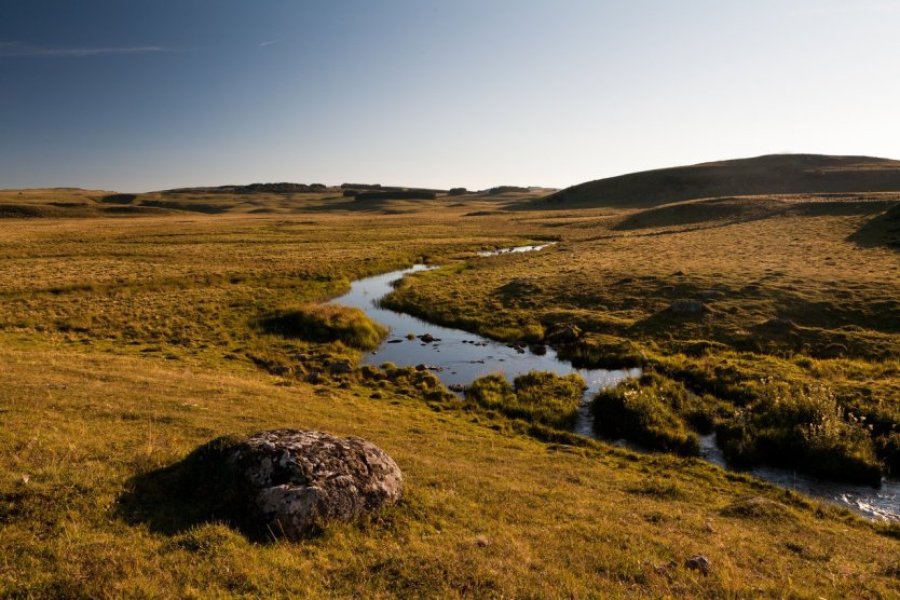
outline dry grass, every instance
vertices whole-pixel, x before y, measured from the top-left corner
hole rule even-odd
[[[590,596],[603,589],[609,596],[783,596],[790,593],[846,597],[900,594],[896,578],[898,541],[878,535],[868,526],[827,509],[820,516],[797,497],[744,481],[702,463],[633,455],[611,448],[572,450],[496,433],[468,421],[462,414],[429,411],[418,401],[388,395],[380,400],[367,399],[365,391],[273,385],[280,381],[243,368],[212,371],[149,358],[102,356],[45,349],[3,350],[0,401],[5,427],[0,458],[0,532],[0,595],[113,597],[138,595],[151,597],[252,596]],[[197,445],[224,432],[246,433],[283,425],[364,436],[388,450],[408,477],[405,501],[381,519],[358,527],[334,527],[323,537],[299,544],[255,545],[221,524],[196,522],[174,530],[157,527],[152,506],[148,514],[123,512],[117,502],[132,477],[172,463]],[[785,505],[777,520],[753,514],[736,519],[719,512],[748,495],[762,495]],[[683,560],[699,552],[708,556],[714,569],[708,578],[681,567]],[[665,480],[663,493],[646,484]]]

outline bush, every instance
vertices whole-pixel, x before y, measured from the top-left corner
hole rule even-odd
[[[263,328],[272,333],[323,343],[338,342],[360,350],[374,350],[388,334],[388,329],[381,325],[372,321],[362,310],[329,304],[310,304],[282,311],[262,321]]]
[[[684,455],[699,455],[699,440],[696,434],[688,430],[678,411],[687,408],[688,403],[697,403],[682,386],[651,373],[636,380],[626,380],[614,388],[597,393],[592,403],[592,411],[595,418],[594,427],[597,432],[608,437],[628,439],[653,449],[675,452]]]
[[[477,379],[465,390],[466,399],[484,408],[497,411],[509,417],[546,425],[560,429],[567,429],[574,425],[578,414],[585,386],[583,379],[577,375],[560,376],[547,372],[534,371],[517,377],[511,385],[501,374],[493,374]]]
[[[783,384],[770,384],[756,401],[736,412],[731,420],[718,426],[717,435],[727,460],[738,465],[750,465],[761,462],[801,470],[810,474],[831,479],[878,485],[882,474],[867,428],[853,418],[846,415],[831,393],[820,387],[791,386]]]

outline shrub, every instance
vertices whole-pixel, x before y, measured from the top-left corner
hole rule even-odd
[[[797,469],[820,477],[877,485],[881,478],[881,471],[868,430],[854,418],[846,415],[831,393],[823,388],[770,383],[753,403],[736,412],[730,422],[721,424],[716,433],[728,461],[741,465],[748,465],[760,462]]]
[[[364,312],[358,309],[329,304],[310,304],[282,311],[263,320],[262,325],[267,331],[290,337],[295,337],[320,343],[339,342],[360,350],[371,350],[377,348],[388,333],[388,329],[381,325],[372,321]]]

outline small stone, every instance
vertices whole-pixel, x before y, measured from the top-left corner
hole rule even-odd
[[[707,557],[701,555],[697,555],[690,558],[685,561],[685,567],[694,570],[698,570],[704,575],[708,575],[711,568],[710,562]]]

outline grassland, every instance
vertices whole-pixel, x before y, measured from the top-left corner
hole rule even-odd
[[[900,594],[897,530],[689,458],[634,454],[600,442],[552,443],[537,440],[501,411],[482,411],[445,393],[429,373],[405,369],[329,369],[336,361],[357,361],[360,352],[337,336],[314,341],[265,326],[266,322],[345,291],[351,279],[427,260],[447,265],[400,288],[396,301],[440,319],[508,338],[546,339],[558,324],[575,323],[584,334],[572,352],[653,363],[667,377],[730,365],[734,371],[825,381],[836,390],[859,391],[858,405],[894,417],[898,364],[889,354],[897,334],[878,323],[897,295],[898,257],[887,245],[862,246],[846,240],[877,212],[707,224],[703,231],[616,230],[628,214],[613,211],[525,212],[504,207],[521,199],[473,197],[335,207],[325,195],[277,200],[265,212],[250,213],[245,206],[216,213],[169,206],[164,214],[10,218],[0,221],[0,420],[0,597],[408,596],[583,597],[891,597]],[[138,493],[140,482],[219,434],[248,433],[271,427],[302,427],[363,436],[390,452],[407,475],[406,499],[379,518],[355,526],[336,526],[305,543],[253,543],[222,523],[208,522],[161,489],[150,495]],[[811,348],[841,334],[848,356],[821,359],[776,339],[763,351],[740,347],[741,330],[791,308],[815,321],[791,317]],[[722,319],[652,321],[671,299],[708,287],[724,294],[710,305]],[[540,254],[469,260],[477,249],[551,238],[560,243]],[[695,553],[709,557],[713,568],[707,577],[683,565]],[[57,196],[32,200],[37,213]],[[841,327],[827,326],[838,307]],[[515,393],[525,408],[533,398]]]
[[[561,243],[537,255],[511,255],[458,263],[448,268],[411,277],[388,299],[390,305],[444,323],[454,324],[501,339],[535,341],[535,336],[552,341],[568,329],[569,336],[558,344],[563,353],[588,366],[642,365],[685,386],[694,395],[711,397],[706,418],[730,441],[730,458],[747,463],[770,462],[835,478],[853,477],[876,483],[882,472],[897,471],[900,380],[900,256],[890,243],[859,243],[859,232],[880,221],[899,200],[896,194],[788,196],[699,201],[640,211],[517,212],[515,220],[561,236]],[[687,299],[703,308],[698,314],[679,314],[676,303]],[[698,203],[719,207],[699,221]],[[685,423],[697,413],[691,402],[690,413],[671,406]],[[808,439],[803,448],[789,447],[788,440]],[[859,468],[847,470],[847,460]],[[678,438],[680,425],[671,431]]]

